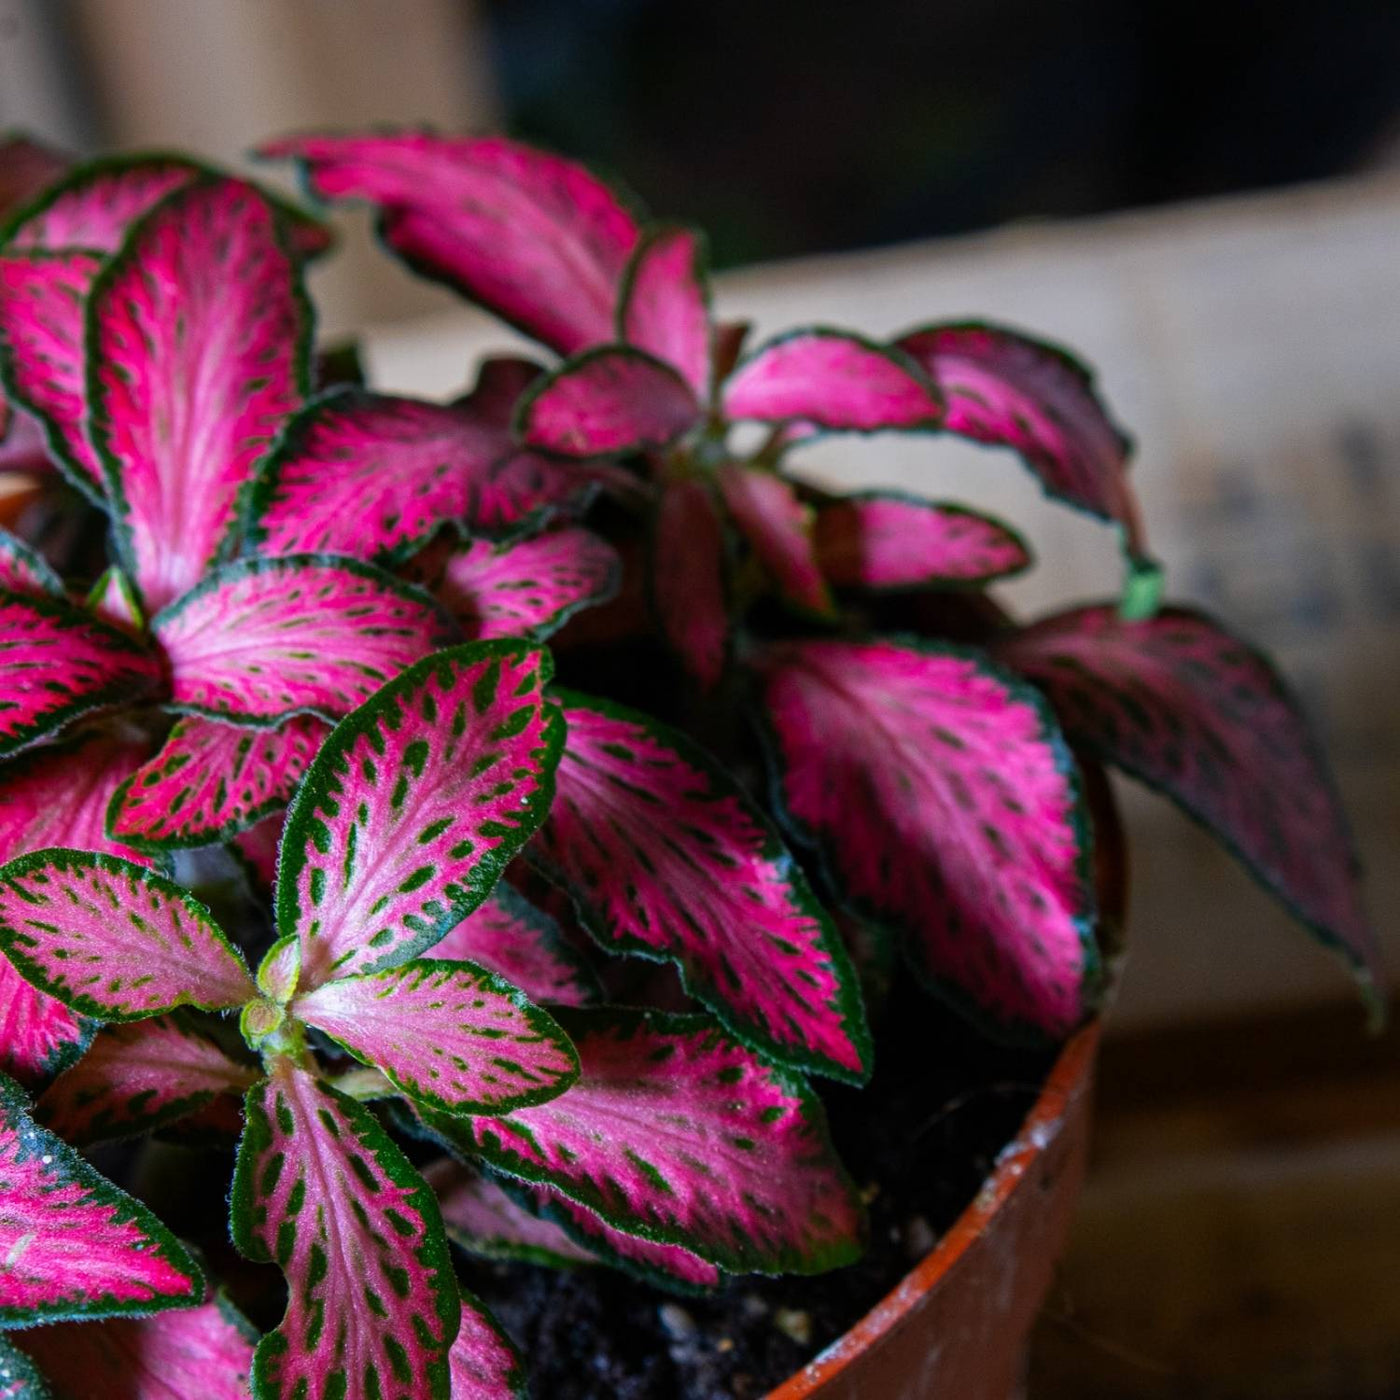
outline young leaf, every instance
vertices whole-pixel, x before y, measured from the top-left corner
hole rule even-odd
[[[723,525],[713,498],[703,482],[693,479],[669,483],[657,506],[651,544],[650,573],[653,605],[663,637],[689,673],[706,690],[714,688],[723,674],[730,645],[729,608],[725,578],[726,548]]]
[[[136,1314],[196,1305],[204,1293],[204,1281],[195,1261],[147,1208],[111,1184],[61,1139],[32,1122],[23,1090],[0,1076],[0,1177],[6,1185],[0,1220],[0,1327],[28,1326],[48,1321]]]
[[[144,614],[133,586],[119,566],[111,566],[103,572],[89,592],[86,602],[89,609],[102,620],[130,634],[139,635],[144,631],[145,623]]]
[[[1047,494],[1122,525],[1131,552],[1140,554],[1144,548],[1137,505],[1125,470],[1131,443],[1111,421],[1095,390],[1092,373],[1063,350],[1001,327],[978,323],[931,325],[906,333],[895,343],[922,367],[947,399],[946,429],[985,444],[1012,447],[1039,478]]]
[[[450,554],[435,592],[437,599],[472,639],[508,636],[546,637],[582,608],[608,601],[616,592],[621,570],[620,558],[608,542],[580,526],[567,526],[499,546],[483,539],[467,542]]]
[[[813,641],[774,644],[756,658],[775,777],[792,829],[822,852],[837,884],[859,912],[902,933],[918,971],[962,1006],[1013,1035],[1063,1036],[1085,1014],[1094,958],[1088,817],[1076,769],[1048,708],[1032,688],[1002,673],[979,655],[946,645],[867,641]]]
[[[302,986],[314,987],[331,977],[387,969],[426,951],[488,895],[500,872],[541,822],[553,794],[554,770],[563,741],[563,718],[543,694],[553,670],[547,653],[518,643],[495,640],[444,650],[402,673],[335,728],[320,750],[289,810],[278,874],[277,917],[279,935],[299,934],[303,945]]]
[[[292,136],[262,147],[265,157],[299,159],[311,191],[323,199],[364,199],[378,206],[380,233],[386,243],[418,272],[448,285],[565,355],[611,338],[619,283],[639,233],[634,219],[611,189],[575,163],[501,138],[456,139],[408,132],[368,136]]]
[[[674,367],[701,402],[709,396],[711,385],[711,322],[708,278],[701,236],[691,229],[663,227],[649,230],[633,254],[622,288],[618,320],[619,339]]]
[[[997,654],[1044,688],[1073,741],[1167,794],[1223,841],[1264,885],[1321,938],[1341,950],[1372,994],[1385,983],[1376,938],[1361,904],[1357,869],[1345,818],[1318,747],[1286,685],[1269,661],[1202,614],[1180,607],[1164,609],[1151,621],[1123,622],[1112,606],[1091,606],[1057,614],[1006,637]]]
[[[439,1213],[431,1192],[368,1108],[278,1057],[268,1080],[249,1090],[230,1201],[233,1242],[250,1260],[276,1263],[287,1278],[289,1298],[283,1322],[258,1345],[254,1360],[254,1394],[261,1400],[377,1400],[383,1396],[449,1400],[447,1350],[458,1332],[459,1302]]]
[[[225,840],[286,806],[330,726],[311,715],[290,718],[275,730],[243,727],[198,717],[183,718],[174,726],[160,751],[122,782],[111,798],[109,825],[113,838],[145,850],[200,846]]]
[[[994,519],[959,506],[933,503],[892,492],[873,492],[845,497],[820,507],[815,518],[814,543],[822,574],[835,586],[877,591],[972,583],[982,584],[1021,572],[1032,562],[1027,546],[1017,534]]]
[[[772,827],[712,759],[675,730],[608,702],[563,695],[568,738],[556,777],[556,799],[526,858],[568,888],[586,928],[603,947],[676,962],[689,992],[718,1014],[736,1037],[789,1065],[859,1082],[868,1072],[869,1042],[856,981],[835,930]]]
[[[493,1321],[479,1300],[459,1287],[461,1299],[461,1318],[458,1334],[449,1351],[448,1359],[452,1400],[529,1400],[525,1368],[512,1342]]]
[[[56,1078],[37,1100],[36,1114],[46,1126],[76,1146],[151,1132],[201,1110],[219,1095],[232,1094],[241,1097],[257,1076],[247,1064],[231,1059],[217,1043],[177,1016],[166,1015],[138,1023],[106,1027],[98,1032],[81,1060]]]
[[[227,552],[246,488],[273,441],[308,390],[310,317],[295,259],[282,242],[274,210],[251,186],[232,180],[202,179],[171,194],[139,222],[122,248],[105,266],[89,297],[87,342],[89,430],[112,499],[117,544],[149,610],[161,608],[192,588],[210,563]]]
[[[48,563],[36,549],[7,530],[0,529],[0,588],[15,593],[40,596],[63,596],[63,584]]]
[[[799,500],[791,484],[773,473],[754,470],[736,463],[725,464],[718,473],[719,485],[731,517],[780,592],[798,606],[820,613],[830,612],[833,605],[815,557],[812,533],[812,511]]]
[[[0,593],[0,667],[6,675],[5,693],[0,702],[0,757],[7,757],[56,732],[77,715],[92,710],[142,698],[160,682],[160,669],[153,654],[126,634],[93,618],[88,612],[62,599]]]
[[[292,1002],[291,1014],[331,1036],[363,1062],[378,1067],[406,1096],[449,1113],[504,1112],[542,1102],[562,1093],[577,1078],[578,1062],[569,1041],[549,1014],[529,1002],[521,991],[494,973],[468,962],[417,959],[387,970],[325,982]]]
[[[59,849],[30,852],[0,868],[0,946],[18,971],[37,988],[83,1014],[107,1021],[137,1021],[187,1004],[211,1011],[236,1007],[256,993],[242,958],[213,920],[207,909],[179,886],[153,872],[113,856]]]
[[[95,1028],[61,1002],[36,990],[6,960],[0,959],[0,1072],[11,1076],[30,1088],[37,1088],[79,1058],[88,1044]]]
[[[608,346],[584,352],[536,382],[524,395],[517,412],[517,433],[526,445],[563,455],[582,457],[620,453],[665,446],[698,423],[702,410],[691,388],[675,369],[641,350],[618,346]]]
[[[297,714],[314,713],[333,719],[349,711],[400,670],[454,637],[450,623],[422,593],[352,559],[312,555],[245,559],[211,573],[200,584],[154,618],[150,627],[169,660],[173,705],[184,712],[235,720],[278,722]]]
[[[792,331],[768,342],[742,359],[723,387],[723,407],[726,418],[781,422],[797,420],[825,429],[871,432],[883,429],[914,429],[938,427],[944,410],[936,389],[909,358],[849,333],[822,328]]]
[[[799,1081],[767,1066],[704,1018],[612,1010],[568,1013],[567,1027],[581,1057],[582,1077],[564,1096],[503,1118],[459,1117],[424,1110],[424,1121],[444,1142],[509,1175],[548,1185],[597,1213],[617,1229],[687,1249],[729,1271],[816,1273],[850,1262],[859,1255],[863,1218],[857,1194],[829,1146],[821,1105]]]

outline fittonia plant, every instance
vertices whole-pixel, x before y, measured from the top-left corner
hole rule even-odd
[[[871,1021],[857,968],[889,937],[932,991],[997,1035],[1055,1041],[1092,1014],[1106,988],[1084,761],[1115,764],[1167,793],[1218,836],[1376,991],[1380,973],[1339,808],[1296,707],[1270,664],[1199,612],[1163,606],[1125,468],[1129,449],[1074,359],[1015,331],[971,323],[925,326],[885,342],[817,326],[744,350],[745,327],[713,322],[699,235],[654,225],[583,168],[508,142],[411,135],[290,138],[266,153],[299,161],[315,196],[371,202],[389,248],[565,358],[486,361],[473,391],[446,405],[375,393],[314,361],[303,264],[328,246],[321,224],[249,184],[170,156],[142,157],[72,169],[11,216],[0,251],[3,464],[48,462],[68,517],[107,519],[111,558],[48,558],[15,536],[0,540],[0,946],[1,1325],[17,1330],[0,1361],[3,1396],[158,1395],[209,1397],[501,1397],[524,1393],[520,1359],[456,1274],[448,1236],[473,1253],[622,1268],[671,1288],[712,1289],[734,1274],[831,1270],[860,1254],[863,1205],[829,1143],[812,1075],[861,1085],[872,1073]],[[986,590],[1031,562],[1016,532],[969,509],[888,493],[833,497],[802,478],[802,443],[828,431],[956,433],[1017,452],[1051,495],[1116,524],[1130,565],[1124,599],[1017,625]],[[286,1278],[285,1316],[259,1340],[226,1296],[265,1276],[229,1253],[206,1262],[75,1149],[145,1134],[239,1143],[229,1200],[235,1249]],[[175,875],[208,883],[223,851],[240,858],[250,893],[228,929]],[[12,142],[0,192],[58,176],[54,157]],[[756,451],[734,446],[738,423],[765,425]],[[673,965],[679,977],[637,976],[638,959]]]

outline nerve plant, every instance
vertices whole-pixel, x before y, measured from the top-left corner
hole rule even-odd
[[[64,559],[65,579],[18,537],[0,544],[0,825],[1,1065],[0,1325],[18,1329],[0,1361],[4,1397],[105,1393],[280,1397],[496,1397],[524,1393],[519,1357],[457,1277],[446,1237],[475,1253],[624,1268],[670,1287],[712,1289],[735,1273],[820,1272],[858,1257],[863,1205],[831,1148],[809,1075],[862,1084],[871,1073],[879,962],[897,947],[930,989],[995,1034],[1058,1040],[1095,1010],[1106,986],[1089,794],[1098,761],[1156,785],[1214,832],[1376,991],[1380,973],[1340,810],[1296,706],[1270,664],[1198,611],[1163,606],[1126,470],[1128,449],[1081,366],[1060,350],[999,326],[927,325],[886,343],[818,326],[744,350],[745,327],[714,321],[699,235],[642,222],[633,205],[577,165],[509,142],[408,135],[290,138],[266,153],[298,160],[314,196],[369,201],[393,253],[509,321],[562,359],[487,361],[472,393],[444,405],[316,376],[302,270],[328,243],[321,224],[251,185],[164,155],[71,170],[11,217],[0,252],[0,362],[13,462],[43,456],[108,524],[110,568]],[[1017,625],[986,591],[1031,561],[1015,531],[968,509],[887,493],[834,496],[802,476],[802,444],[819,433],[956,433],[1017,452],[1050,494],[1118,526],[1129,563],[1124,598]],[[229,1202],[236,1250],[286,1277],[286,1315],[259,1341],[192,1250],[74,1149],[149,1133],[240,1137]],[[238,853],[264,915],[228,928],[186,887],[221,849]],[[47,167],[30,146],[11,146],[6,188]],[[752,451],[732,429],[764,425]]]

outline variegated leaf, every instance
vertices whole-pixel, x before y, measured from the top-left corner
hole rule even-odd
[[[451,1400],[528,1400],[528,1389],[524,1365],[512,1342],[494,1322],[478,1299],[459,1287],[462,1313],[458,1334],[448,1354]]]
[[[83,1054],[96,1028],[56,999],[33,988],[6,959],[0,958],[0,1070],[32,1089],[41,1086]]]
[[[15,593],[42,596],[63,596],[63,584],[53,569],[36,549],[7,530],[0,529],[0,588]]]
[[[662,226],[647,231],[634,253],[625,278],[619,305],[618,322],[619,338],[676,369],[701,402],[710,396],[712,367],[710,298],[706,262],[701,235],[690,229]]]
[[[729,513],[763,567],[783,596],[801,607],[820,613],[830,612],[833,605],[813,548],[813,511],[800,500],[791,484],[773,473],[751,469],[738,463],[727,463],[718,472],[718,482]]]
[[[118,566],[111,566],[103,572],[89,592],[86,600],[87,606],[97,617],[122,631],[138,636],[144,632],[145,624],[144,613],[132,583]]]

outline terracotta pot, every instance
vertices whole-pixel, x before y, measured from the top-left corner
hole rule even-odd
[[[1065,1045],[1026,1121],[976,1198],[934,1249],[899,1285],[837,1342],[766,1398],[777,1400],[1008,1400],[1019,1393],[1029,1332],[1051,1284],[1054,1268],[1066,1240],[1085,1170],[1093,1076],[1099,1033],[1098,1023],[1091,1023]]]

